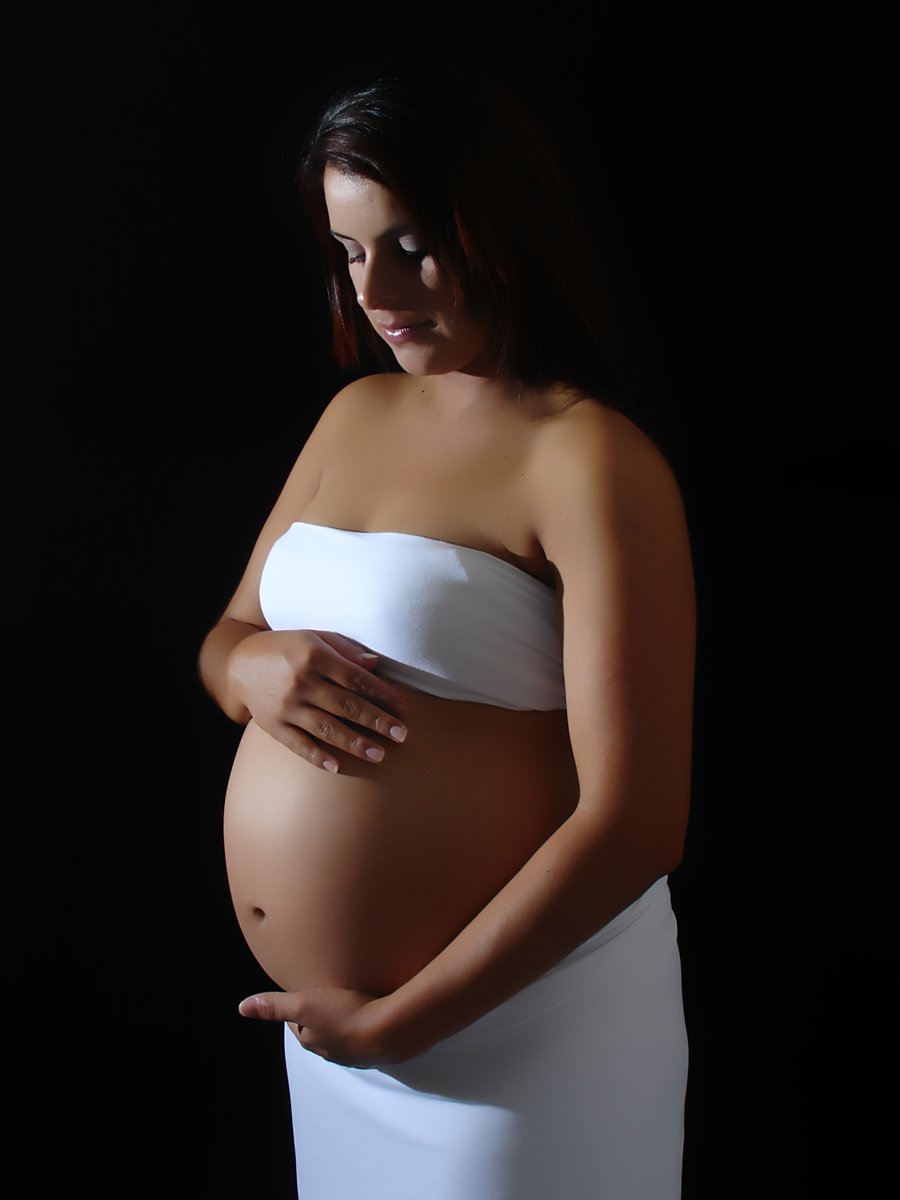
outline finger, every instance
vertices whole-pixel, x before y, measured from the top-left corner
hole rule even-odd
[[[269,730],[288,750],[312,764],[333,773],[338,773],[340,765],[328,747],[340,750],[370,764],[381,762],[385,756],[385,749],[381,742],[365,736],[364,730],[359,727],[369,721],[373,731],[396,743],[402,743],[407,735],[406,726],[396,718],[387,715],[323,681],[315,694],[315,703],[308,699],[296,705],[277,726]],[[339,712],[358,724],[351,726],[338,719]]]
[[[307,1007],[300,993],[261,993],[245,998],[238,1006],[239,1013],[245,1017],[270,1022],[282,1022],[286,1024],[303,1048],[324,1058],[330,1058],[330,1053],[314,1041],[307,1027],[300,1023],[300,1012]]]
[[[323,759],[328,758],[328,748],[332,747],[368,763],[379,763],[385,758],[384,745],[368,736],[360,728],[346,725],[328,709],[341,706],[341,700],[333,697],[323,701],[324,708],[316,707],[309,704],[301,705],[292,716],[296,731],[293,740],[298,744],[299,752],[310,761],[327,768],[332,769]],[[396,732],[395,741],[402,741],[405,737],[405,731],[392,717],[391,726]],[[347,705],[352,715],[355,711],[353,706]],[[348,693],[334,693],[340,698]],[[304,738],[304,730],[311,738]]]
[[[368,694],[379,681],[373,676],[356,668],[323,647],[321,651],[312,656],[309,665],[316,678],[297,696],[293,709],[287,715],[287,720],[298,729],[312,735],[316,742],[335,747],[359,758],[373,762],[380,761],[385,756],[382,744],[364,736],[369,731],[398,744],[406,740],[408,730],[403,719],[377,705]],[[308,746],[302,740],[296,748],[305,757],[310,757]]]
[[[386,709],[389,715],[404,717],[409,708],[402,695],[393,687],[372,672],[381,660],[379,655],[339,634],[318,632],[318,636],[323,647],[328,647],[336,652],[336,657],[323,653],[319,660],[313,659],[313,664],[322,676],[330,679],[342,688],[362,697],[367,698]]]
[[[335,632],[318,630],[315,631],[320,639],[335,650],[343,657],[351,661],[359,663],[369,669],[374,669],[381,657],[369,647],[355,640]]]
[[[246,998],[239,1003],[238,1010],[241,1016],[257,1020],[291,1022],[299,1023],[300,1015],[299,1011],[300,1006],[298,995],[287,993],[259,993]]]
[[[294,724],[283,722],[272,732],[276,739],[294,754],[315,766],[335,774],[339,772],[339,763],[326,749]]]
[[[407,728],[403,720],[392,714],[386,712],[365,695],[323,680],[324,686],[320,695],[314,702],[324,711],[338,718],[341,723],[350,723],[358,729],[371,731],[396,742],[403,742],[407,735]]]

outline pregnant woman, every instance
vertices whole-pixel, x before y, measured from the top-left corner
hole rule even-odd
[[[254,955],[280,990],[243,1000],[244,1016],[284,1022],[300,1200],[671,1200],[679,1195],[687,1055],[675,926],[666,879],[682,855],[690,786],[694,603],[689,545],[679,491],[664,455],[630,415],[628,383],[595,293],[597,262],[539,132],[505,93],[477,74],[432,65],[387,73],[335,100],[317,124],[301,181],[326,254],[337,353],[345,366],[379,349],[389,360],[379,373],[361,374],[330,402],[292,469],[231,600],[201,649],[201,677],[226,715],[245,725],[224,805],[227,866],[237,918]]]

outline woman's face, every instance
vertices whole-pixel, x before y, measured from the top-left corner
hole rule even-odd
[[[381,184],[361,176],[346,174],[328,164],[324,176],[324,192],[332,234],[347,251],[349,273],[362,310],[380,337],[390,346],[400,366],[412,375],[431,375],[457,372],[480,375],[490,374],[490,342],[488,326],[454,303],[451,288],[429,253],[425,235],[399,198]]]

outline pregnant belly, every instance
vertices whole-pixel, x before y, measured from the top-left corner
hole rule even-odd
[[[433,958],[500,889],[573,808],[578,793],[563,713],[517,713],[408,693],[410,739],[402,746],[389,748],[384,762],[374,767],[343,756],[337,776],[308,765],[251,722],[238,748],[226,795],[224,829],[227,870],[236,916],[251,950],[271,980],[286,990],[333,984],[380,994],[393,990]]]

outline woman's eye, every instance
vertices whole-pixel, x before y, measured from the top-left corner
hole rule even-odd
[[[404,258],[421,261],[427,256],[428,252],[412,240],[403,239],[397,244],[400,252]],[[366,255],[362,248],[358,246],[353,247],[347,246],[347,261],[350,266],[365,263]]]
[[[427,255],[427,251],[421,247],[420,243],[411,238],[404,238],[399,241],[399,248],[405,256],[411,258],[418,260],[422,260]]]

